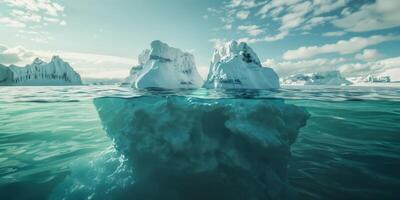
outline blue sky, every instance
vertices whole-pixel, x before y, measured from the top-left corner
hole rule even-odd
[[[25,64],[30,62],[36,57],[41,57],[46,60],[56,53],[69,62],[84,77],[121,78],[128,75],[129,68],[135,65],[137,56],[143,49],[147,48],[152,40],[159,39],[173,46],[190,52],[195,55],[198,68],[203,74],[207,72],[214,47],[227,40],[245,41],[252,46],[266,66],[274,68],[282,76],[303,72],[339,70],[346,76],[362,76],[370,73],[377,74],[393,74],[400,77],[400,11],[400,0],[289,0],[285,1],[263,0],[201,0],[96,0],[0,0],[0,63],[9,64]]]

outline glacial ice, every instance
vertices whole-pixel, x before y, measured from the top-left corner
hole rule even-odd
[[[267,67],[263,67],[256,53],[244,42],[239,43],[235,41],[230,41],[216,49],[213,56],[207,79],[204,85],[205,88],[239,89],[272,89],[279,88],[279,80],[278,76],[273,69]]]
[[[131,198],[138,199],[169,199],[174,200],[195,199],[288,199],[293,195],[287,182],[287,168],[291,145],[295,140],[300,128],[304,126],[309,115],[303,108],[286,104],[281,99],[244,99],[238,98],[208,99],[180,96],[142,96],[129,98],[104,97],[93,100],[96,106],[104,128],[110,138],[114,140],[117,151],[123,155],[128,165],[132,167],[133,175],[129,181],[133,184],[126,186],[127,180],[121,183],[119,178],[111,177],[128,177],[127,171],[129,167],[122,167],[122,160],[118,158],[113,159],[109,158],[99,168],[94,176],[96,181],[77,175],[61,188],[64,199],[74,199],[74,195],[78,194],[95,199],[106,199],[110,197],[117,199]]]
[[[338,71],[327,71],[325,72],[320,72],[312,73],[300,74],[292,75],[281,80],[283,85],[349,85],[353,83],[341,76],[340,72]]]
[[[132,68],[130,72],[130,76],[124,81],[132,85],[132,87],[140,89],[149,88],[178,89],[193,88],[197,88],[201,87],[203,81],[196,67],[193,55],[187,52],[184,52],[176,48],[171,47],[160,41],[156,40],[151,43],[151,48],[143,51],[138,57],[139,65]]]
[[[0,65],[0,85],[81,85],[82,83],[80,75],[66,62],[64,62],[61,58],[57,56],[53,56],[50,62],[47,63],[37,58],[33,61],[33,63],[24,67],[20,67],[13,65],[7,67],[3,65]]]

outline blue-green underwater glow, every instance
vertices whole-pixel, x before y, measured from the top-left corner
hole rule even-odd
[[[400,103],[400,90],[396,88],[343,87],[285,88],[275,91],[220,92],[204,90],[173,92],[174,96],[185,97],[188,101],[178,98],[164,106],[162,97],[151,92],[137,92],[118,87],[105,87],[84,86],[80,87],[0,87],[0,93],[7,94],[0,97],[0,199],[59,199],[64,197],[68,199],[79,199],[91,197],[95,199],[118,199],[135,198],[131,194],[144,195],[127,190],[138,182],[128,153],[133,146],[123,144],[110,134],[110,130],[103,130],[102,126],[108,124],[104,116],[107,109],[118,108],[138,109],[138,99],[145,99],[142,104],[155,103],[160,110],[159,117],[168,116],[164,111],[176,112],[188,120],[197,118],[195,113],[188,114],[185,109],[193,109],[215,102],[220,102],[221,107],[211,112],[234,112],[247,106],[249,110],[239,112],[250,114],[241,120],[253,115],[253,120],[263,120],[249,101],[260,103],[259,109],[267,109],[271,105],[269,112],[277,112],[284,120],[288,110],[279,114],[280,105],[303,107],[309,115],[306,125],[301,129],[296,140],[291,146],[291,154],[288,158],[287,169],[288,183],[285,198],[304,199],[397,199],[400,195]],[[251,146],[258,149],[249,149],[247,145],[232,139],[228,145],[233,152],[257,152],[268,147],[257,143]],[[119,111],[115,109],[114,114],[121,114],[114,121],[120,119],[122,124],[134,116],[145,116],[152,112],[132,112],[128,109]],[[254,155],[254,159],[278,159],[288,154],[284,151],[273,150],[274,156],[270,152]],[[240,130],[247,130],[248,126],[227,121],[227,127],[239,137],[245,137]],[[192,164],[183,168],[190,171],[192,166],[200,166],[184,155],[180,154],[177,164]],[[277,179],[265,178],[269,192],[266,197],[275,197],[273,191],[280,190],[275,184],[268,182]],[[215,160],[235,166],[243,160],[229,162],[215,155],[206,158],[215,156]],[[161,192],[164,187],[157,188],[144,184],[140,189]],[[182,144],[174,135],[169,135],[170,141]],[[181,101],[192,102],[195,107],[188,105],[179,106]],[[153,123],[160,129],[163,125],[161,120]],[[170,179],[171,186],[183,180]],[[263,169],[250,165],[242,165],[253,169]],[[168,195],[174,197],[179,196],[179,191]],[[239,176],[247,176],[247,173],[237,171]],[[246,185],[256,185],[248,178]],[[164,96],[172,94],[168,92],[157,92]],[[262,164],[272,171],[277,168]],[[119,152],[115,150],[113,138],[117,144]],[[265,128],[254,123],[251,127]],[[244,141],[260,141],[257,139],[245,139]],[[270,115],[264,110],[265,115],[269,120]],[[202,165],[204,170],[212,167]],[[225,153],[218,149],[219,156]],[[215,187],[209,186],[209,190],[214,191]],[[125,133],[126,138],[134,137]],[[239,194],[245,194],[237,188]],[[194,151],[202,149],[193,147]],[[155,152],[162,152],[161,148]],[[246,159],[253,159],[246,155]]]

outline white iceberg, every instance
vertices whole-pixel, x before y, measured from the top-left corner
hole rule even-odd
[[[292,75],[282,79],[281,81],[283,85],[349,85],[353,83],[341,76],[341,75],[339,71],[327,71],[325,72],[309,73]]]
[[[151,88],[175,89],[184,88],[198,88],[202,86],[203,81],[196,67],[193,55],[187,52],[184,52],[179,49],[171,47],[160,41],[156,40],[151,43],[151,48],[145,50],[138,56],[139,65],[132,68],[129,76],[125,81],[133,87],[138,89]]]
[[[64,62],[61,58],[57,56],[53,56],[50,62],[47,63],[37,58],[33,61],[33,63],[24,67],[20,67],[13,65],[8,66],[0,65],[0,85],[30,86],[31,85],[81,85],[82,83],[80,75],[66,62]]]
[[[244,42],[239,43],[235,41],[229,41],[215,50],[212,60],[211,65],[207,79],[204,85],[205,88],[237,89],[272,89],[279,88],[279,78],[272,68],[263,67],[256,53]]]

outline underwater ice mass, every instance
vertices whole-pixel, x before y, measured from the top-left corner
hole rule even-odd
[[[93,181],[84,181],[85,177],[77,175],[69,180],[70,185],[65,183],[61,186],[66,194],[61,195],[75,197],[79,194],[85,198],[89,196],[99,199],[107,199],[107,195],[123,197],[134,197],[138,199],[288,199],[292,194],[287,183],[287,164],[290,153],[290,146],[296,139],[299,129],[304,126],[309,115],[303,108],[286,104],[281,99],[244,99],[236,98],[214,99],[207,99],[179,96],[140,96],[142,97],[124,98],[106,97],[98,98],[94,101],[103,125],[109,137],[114,141],[117,152],[109,153],[95,162],[101,162],[100,166],[88,166],[95,169],[99,167],[104,169],[100,171],[90,179],[108,179],[95,186],[87,186],[86,183],[93,184]],[[103,173],[108,170],[116,170],[113,172]],[[114,156],[120,153],[122,157]],[[120,178],[109,178],[113,176]],[[104,190],[95,189],[99,187]]]

